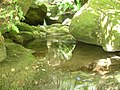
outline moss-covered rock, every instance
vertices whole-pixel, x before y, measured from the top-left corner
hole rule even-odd
[[[0,75],[3,75],[0,78],[0,89],[3,90],[7,90],[11,89],[12,90],[16,90],[19,85],[21,85],[21,82],[25,80],[26,79],[31,78],[32,74],[33,76],[33,71],[28,70],[32,67],[32,63],[35,62],[35,58],[34,57],[31,53],[32,52],[30,52],[22,46],[11,42],[8,42],[7,40],[6,45],[7,55],[6,59],[2,62],[0,64]],[[29,78],[28,76],[29,73]],[[27,68],[29,69],[26,69]]]
[[[6,58],[3,62],[0,63],[0,90],[44,90],[43,87],[45,88],[47,84],[48,85],[52,86],[51,81],[52,83],[52,78],[50,74],[52,73],[51,68],[41,60],[40,59],[38,60],[30,53],[32,53],[31,50],[27,49],[22,46],[18,44],[13,43],[11,40],[7,40],[5,41],[7,53],[8,54]]]
[[[42,38],[46,36],[46,29],[39,26],[31,26],[25,23],[21,22],[19,23],[16,24],[16,25],[19,29],[20,32],[19,33],[15,33],[9,32],[11,33],[6,33],[5,32],[4,37],[12,40],[17,43],[22,44],[22,45],[32,41],[33,40],[37,38]]]
[[[43,24],[45,17],[47,13],[47,6],[46,8],[45,4],[41,3],[43,4],[37,5],[36,4],[32,5],[31,6],[26,15],[25,16],[25,22],[30,25],[34,25]]]
[[[120,51],[119,37],[120,35],[119,31],[120,23],[118,19],[119,17],[120,19],[120,10],[119,12],[120,5],[120,1],[112,0],[113,1],[107,0],[88,0],[88,4],[87,2],[75,15],[71,23],[70,28],[70,33],[79,41],[80,41],[91,44],[100,45],[102,46],[105,51]]]
[[[101,36],[100,40],[102,40],[100,42],[102,47],[103,47],[104,50],[109,51],[120,51],[120,21],[117,19],[120,19],[120,11],[115,10],[111,10],[111,11],[104,12],[101,14],[101,18],[100,23],[101,31],[100,36]]]

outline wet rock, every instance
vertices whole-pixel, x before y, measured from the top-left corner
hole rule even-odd
[[[18,27],[20,31],[19,35],[22,37],[23,43],[24,44],[26,44],[34,40],[34,39],[41,38],[45,37],[46,35],[46,29],[44,27],[36,26],[31,26],[25,23],[20,22],[22,23],[17,24],[17,28]]]
[[[44,22],[45,17],[47,12],[47,6],[46,8],[45,4],[41,3],[43,4],[37,5],[35,4],[31,5],[31,6],[28,11],[26,15],[25,16],[25,21],[24,22],[30,25],[35,25],[35,26],[39,24],[43,24]]]
[[[0,62],[2,62],[6,57],[7,56],[6,49],[4,42],[4,38],[1,34],[0,37]]]
[[[69,32],[69,28],[70,27],[59,24],[51,24],[53,25],[46,26],[47,31],[47,35],[56,35],[67,34],[71,34]]]
[[[112,0],[112,2],[109,0],[103,1],[105,0],[98,1],[100,0],[88,0],[88,4],[87,2],[75,15],[74,18],[71,23],[70,28],[70,33],[79,41],[85,42],[86,43],[98,45],[102,46],[104,50],[109,52],[120,51],[120,46],[119,41],[120,35],[119,31],[120,23],[118,19],[119,18],[120,18],[119,12],[120,13],[119,9],[120,7],[120,1]]]
[[[24,45],[24,44],[28,43],[37,38],[40,38],[45,37],[46,33],[46,29],[44,27],[36,26],[31,26],[25,23],[21,22],[19,24],[18,22],[16,26],[19,28],[19,32],[20,30],[19,34],[17,33],[6,33],[5,32],[4,37],[12,40],[17,43]]]

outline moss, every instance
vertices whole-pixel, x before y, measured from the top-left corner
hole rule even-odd
[[[47,7],[43,4],[39,5],[32,5],[29,9],[26,15],[25,16],[25,22],[30,25],[33,25],[37,26],[39,24],[43,24],[45,17],[47,13]]]
[[[17,88],[20,84],[23,81],[32,77],[33,77],[34,73],[33,74],[34,70],[31,70],[32,66],[32,65],[36,60],[34,56],[26,49],[20,45],[12,43],[7,43],[7,52],[8,56],[7,57],[4,61],[0,63],[0,71],[1,69],[0,74],[3,76],[1,77],[0,78],[0,89],[3,90],[15,90],[15,88]],[[25,68],[29,68],[29,70],[28,70]]]
[[[119,36],[112,33],[114,31],[113,28],[114,27],[118,29],[119,25],[118,19],[120,15],[118,14],[119,12],[120,5],[120,1],[113,0],[109,1],[111,0],[89,0],[89,3],[83,6],[81,10],[77,12],[71,23],[70,27],[70,31],[73,36],[79,41],[80,41],[91,44],[100,45],[102,46],[105,51],[119,51],[120,46],[117,46],[120,44],[118,44],[119,42],[117,37]],[[117,38],[116,40],[112,40],[115,38]],[[108,49],[109,47],[110,49],[110,50]]]
[[[87,43],[97,44],[98,45],[99,44],[97,40],[97,34],[96,33],[98,32],[94,33],[93,33],[95,29],[96,31],[99,30],[99,23],[97,19],[96,18],[98,17],[89,11],[87,12],[83,12],[80,16],[73,18],[75,19],[71,22],[70,29],[71,34],[76,38],[81,41],[85,41]]]
[[[6,40],[7,57],[4,61],[0,63],[0,76],[1,74],[0,81],[0,90],[44,90],[44,88],[48,88],[47,89],[51,88],[51,90],[53,86],[51,82],[52,82],[52,79],[51,74],[53,69],[46,64],[47,63],[43,60],[39,58],[39,60],[31,54],[31,50],[27,49],[22,46],[18,44],[16,44],[10,41],[11,40]],[[45,86],[47,85],[48,87]]]

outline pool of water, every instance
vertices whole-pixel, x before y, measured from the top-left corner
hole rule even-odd
[[[45,61],[46,65],[47,65],[52,68],[51,73],[49,77],[51,78],[51,84],[47,85],[49,86],[48,88],[46,83],[46,87],[39,89],[42,90],[119,90],[120,88],[120,73],[119,69],[120,67],[120,63],[119,52],[111,53],[106,52],[101,48],[103,47],[87,44],[80,42],[75,42],[71,41],[61,42],[54,40],[56,41],[49,42],[49,46],[45,55],[41,60]],[[39,57],[38,53],[36,56],[39,58]],[[35,53],[33,54],[35,55]]]
[[[14,44],[10,44],[10,46],[6,48],[11,50],[8,51],[9,57],[4,62],[0,63],[0,72],[1,76],[0,81],[0,90],[119,90],[120,88],[120,54],[119,52],[110,53],[106,52],[99,46],[92,45],[83,43],[81,42],[77,42],[73,39],[65,38],[64,34],[63,37],[56,35],[58,36],[51,36],[46,39],[37,39],[31,42],[27,45],[25,47],[29,48],[33,55],[32,55],[25,50],[22,46]],[[12,49],[10,48],[15,48],[19,50]]]

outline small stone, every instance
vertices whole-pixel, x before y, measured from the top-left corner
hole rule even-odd
[[[46,69],[41,69],[42,71],[46,71]]]
[[[28,68],[26,65],[25,70],[29,70],[29,66]]]
[[[11,72],[14,72],[15,70],[15,68],[13,68],[12,67]]]

